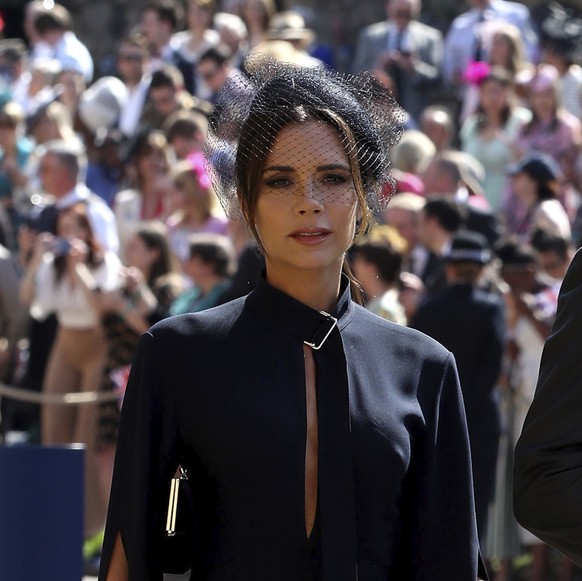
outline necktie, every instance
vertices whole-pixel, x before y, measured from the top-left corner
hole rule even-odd
[[[402,49],[404,31],[401,29],[399,29],[396,34],[395,50],[400,52]]]
[[[473,57],[474,61],[479,61],[483,60],[483,52],[482,25],[485,19],[485,11],[480,11],[478,19],[475,25],[475,45]]]
[[[396,96],[400,104],[404,106],[403,101],[404,97],[403,92],[403,75],[402,71],[398,65],[394,65],[390,67],[389,73],[393,79],[396,91]],[[404,32],[402,29],[398,29],[396,33],[395,44],[395,52],[401,52],[402,50]]]

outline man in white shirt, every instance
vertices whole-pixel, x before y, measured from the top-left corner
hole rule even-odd
[[[23,40],[14,38],[16,39],[0,39],[0,84],[5,84],[8,88],[11,95],[11,100],[18,103],[24,110],[28,99],[28,89],[30,82],[30,73],[28,69],[28,63],[26,47]]]
[[[582,68],[580,64],[582,49],[579,42],[582,35],[582,21],[578,18],[565,11],[555,10],[541,23],[542,37],[541,61],[556,67],[560,75],[560,103],[570,113],[578,118],[582,118]]]
[[[44,191],[54,198],[54,207],[57,211],[71,206],[77,203],[82,203],[86,205],[93,232],[97,240],[104,250],[119,252],[119,242],[115,220],[113,212],[101,198],[91,192],[81,180],[85,163],[84,155],[75,146],[62,141],[53,141],[46,144],[39,165],[40,178]]]
[[[441,32],[418,21],[421,9],[421,0],[388,0],[386,4],[387,20],[373,24],[363,29],[359,36],[352,68],[354,73],[369,70],[380,69],[389,74],[393,81],[397,92],[396,98],[418,124],[422,110],[430,103],[431,92],[438,88],[443,54],[443,41]]]
[[[149,72],[149,55],[147,45],[147,41],[142,34],[132,34],[122,39],[117,55],[117,70],[128,91],[128,98],[122,107],[119,119],[119,128],[126,136],[131,137],[136,133],[147,96],[151,80]]]
[[[86,84],[92,80],[94,69],[92,58],[87,48],[76,36],[71,30],[71,16],[63,6],[55,4],[51,9],[47,9],[36,16],[33,26],[40,40],[35,47],[35,55],[57,60],[65,70],[73,70],[82,74]]]
[[[454,19],[445,38],[443,69],[444,80],[450,85],[458,88],[463,74],[470,62],[481,60],[487,60],[487,43],[483,33],[485,27],[495,21],[506,22],[514,25],[520,30],[527,56],[531,62],[536,62],[539,50],[537,34],[534,30],[529,9],[522,4],[503,0],[470,0],[471,9]]]
[[[149,45],[151,56],[151,66],[152,70],[156,70],[166,63],[172,63],[174,59],[175,48],[172,43],[172,37],[174,32],[177,27],[179,17],[177,3],[172,0],[152,0],[145,5],[142,13],[141,26],[141,32],[146,38]]]

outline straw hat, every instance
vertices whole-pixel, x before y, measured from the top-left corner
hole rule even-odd
[[[299,13],[292,11],[283,11],[277,13],[272,17],[268,34],[268,40],[301,41],[303,46],[307,46],[313,42],[315,38],[314,31],[305,27],[305,20]]]

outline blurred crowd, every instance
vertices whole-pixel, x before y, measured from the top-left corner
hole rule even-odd
[[[258,53],[302,66],[371,72],[390,88],[407,113],[402,140],[392,151],[393,189],[387,209],[377,215],[377,225],[350,250],[349,263],[362,286],[367,308],[397,324],[414,326],[442,342],[457,358],[465,402],[473,455],[477,515],[483,553],[494,567],[498,581],[512,578],[516,557],[529,548],[532,580],[574,579],[574,566],[555,557],[539,541],[516,526],[511,514],[510,483],[512,450],[534,392],[543,343],[551,329],[561,280],[582,237],[582,67],[582,19],[555,3],[536,21],[524,5],[502,0],[473,0],[444,33],[423,23],[421,0],[387,0],[385,20],[363,28],[354,46],[338,52],[319,40],[310,21],[314,13],[301,5],[278,11],[271,0],[154,0],[144,5],[141,16],[117,43],[112,74],[99,75],[67,9],[51,1],[34,0],[25,6],[24,38],[0,38],[0,382],[52,396],[74,392],[114,394],[94,405],[37,404],[1,397],[1,432],[7,443],[17,433],[34,443],[86,443],[86,537],[91,540],[103,527],[120,406],[134,350],[140,334],[164,317],[203,310],[249,293],[263,268],[263,259],[243,222],[227,219],[213,191],[203,154],[208,119],[223,84],[245,74],[245,56]]]

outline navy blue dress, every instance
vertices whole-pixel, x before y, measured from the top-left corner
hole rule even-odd
[[[375,581],[379,580],[476,581],[478,553],[469,449],[463,404],[453,357],[441,345],[421,333],[387,322],[354,303],[346,287],[332,315],[337,321],[302,304],[262,280],[248,296],[207,311],[170,318],[158,323],[141,339],[124,401],[100,578],[104,581],[116,535],[119,531],[128,561],[130,581],[160,580],[165,558],[164,532],[169,483],[179,462],[188,467],[195,537],[192,547],[191,580],[236,581]],[[318,504],[315,530],[308,539],[305,532],[304,489],[306,414],[304,340],[322,347],[315,351],[319,452]]]

